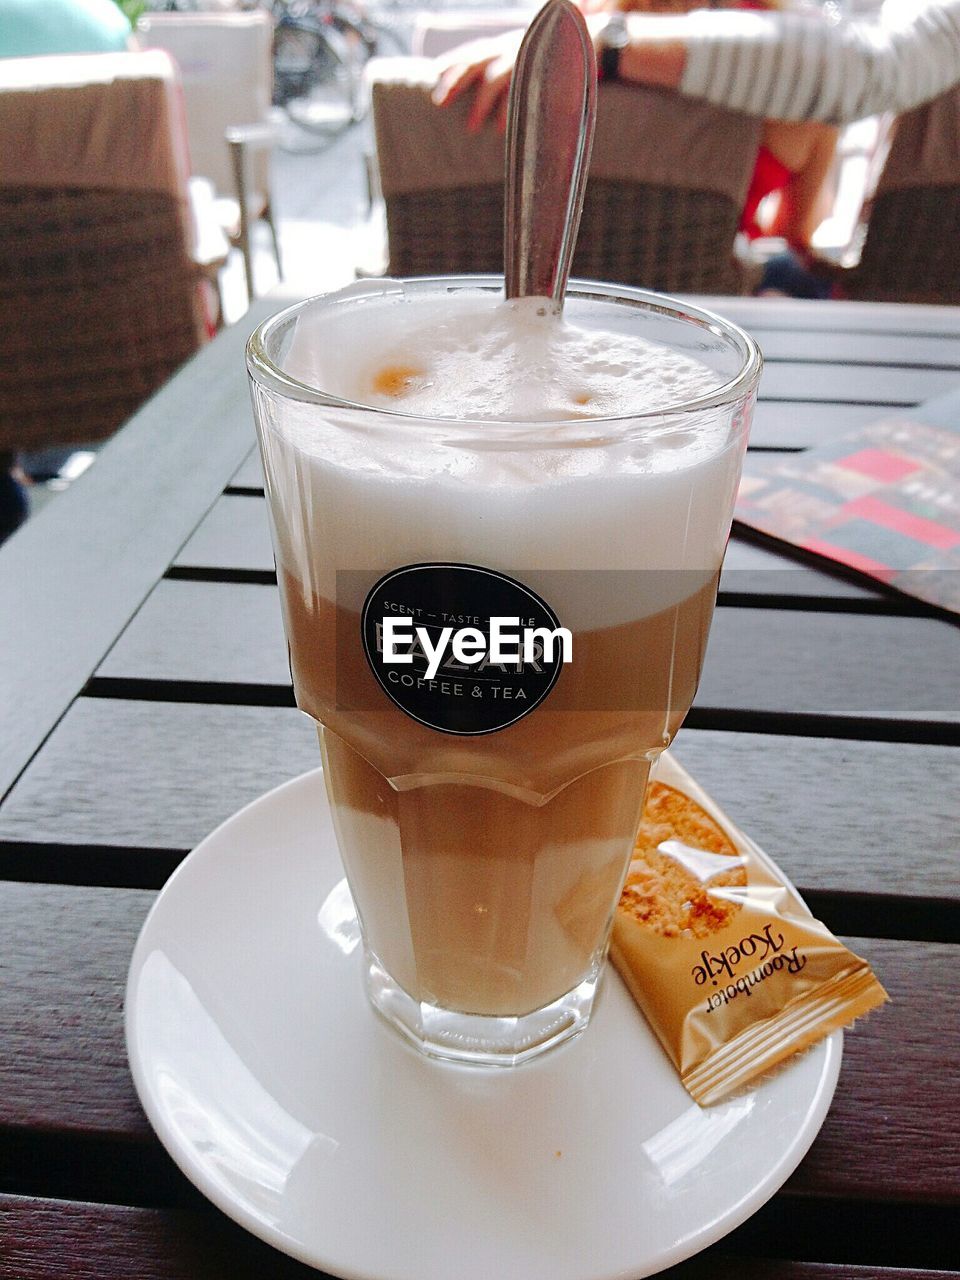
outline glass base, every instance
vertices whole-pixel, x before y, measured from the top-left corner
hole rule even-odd
[[[600,958],[590,975],[573,989],[548,1005],[523,1015],[497,1017],[457,1012],[416,1000],[395,982],[373,953],[366,949],[364,978],[368,995],[375,1009],[424,1054],[436,1058],[483,1066],[513,1066],[529,1060],[580,1034],[588,1025],[603,963]]]

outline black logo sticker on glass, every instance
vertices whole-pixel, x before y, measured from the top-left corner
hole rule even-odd
[[[505,575],[486,568],[458,563],[429,563],[401,567],[384,576],[368,593],[361,616],[361,633],[365,656],[378,682],[394,704],[419,723],[447,734],[478,735],[498,731],[520,720],[540,704],[554,686],[564,662],[572,660],[572,638],[550,606],[527,587]]]

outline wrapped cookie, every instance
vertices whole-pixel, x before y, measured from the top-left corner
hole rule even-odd
[[[710,1104],[736,1091],[782,1061],[884,1002],[888,997],[866,962],[853,954],[812,915],[796,891],[762,850],[737,828],[667,752],[661,757],[650,784],[635,851],[615,917],[610,956],[680,1073],[682,1081],[697,1103]]]

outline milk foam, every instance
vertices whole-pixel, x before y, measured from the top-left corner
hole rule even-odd
[[[285,367],[294,377],[339,398],[405,413],[463,419],[549,421],[647,413],[674,406],[714,390],[719,378],[705,364],[633,334],[588,326],[554,313],[545,299],[531,298],[505,302],[489,294],[459,294],[444,299],[395,297],[378,306],[376,342],[372,344],[368,308],[318,310],[302,318]]]
[[[659,611],[696,590],[721,565],[745,432],[727,407],[622,424],[593,419],[552,422],[584,387],[605,414],[646,413],[713,390],[721,378],[704,364],[610,326],[611,306],[579,301],[569,321],[536,314],[535,306],[507,307],[484,295],[415,299],[370,294],[366,285],[345,292],[302,317],[282,367],[298,380],[350,401],[373,401],[372,379],[384,367],[424,368],[430,382],[401,397],[403,417],[288,400],[276,406],[261,396],[262,448],[274,515],[277,558],[310,593],[359,609],[363,599],[343,600],[337,570],[370,571],[369,585],[396,566],[438,560],[484,565],[516,576],[547,599],[568,627],[614,625]],[[580,570],[685,570],[638,578],[635,591],[624,591],[624,578]],[[522,414],[532,421],[551,420],[524,440],[510,424]],[[463,423],[468,403],[501,421]],[[573,570],[557,600],[557,570]],[[461,421],[419,417],[426,409]],[[396,411],[399,399],[386,395],[381,401]]]

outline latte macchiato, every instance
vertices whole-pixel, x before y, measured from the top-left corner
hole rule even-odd
[[[479,1061],[519,1060],[585,1024],[637,826],[650,764],[674,736],[693,699],[702,665],[756,377],[723,396],[747,359],[730,339],[673,313],[666,318],[626,290],[573,291],[562,320],[538,300],[500,303],[491,291],[389,282],[369,283],[308,305],[274,340],[275,386],[251,364],[290,663],[298,705],[319,724],[325,773],[344,864],[363,927],[369,991],[378,1008],[429,1052]],[[504,613],[537,636],[568,632],[567,660],[543,645],[495,662],[485,646]],[[392,634],[421,637],[433,664],[418,649],[382,645]]]

